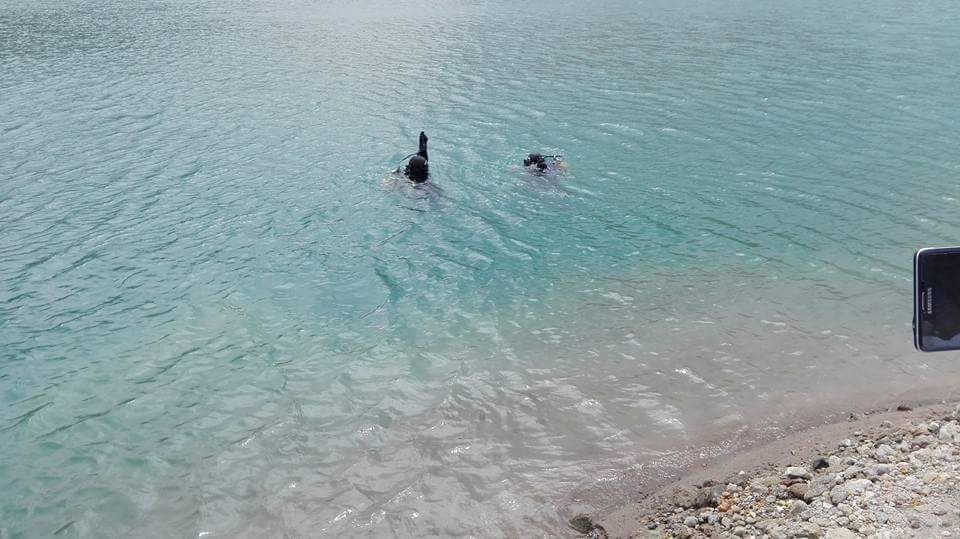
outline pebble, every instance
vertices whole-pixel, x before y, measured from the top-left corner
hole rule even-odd
[[[868,477],[876,477],[888,474],[892,472],[893,468],[892,464],[884,463],[879,463],[868,466],[865,472]]]
[[[699,522],[697,518],[693,516],[688,516],[684,521],[684,525],[685,525],[689,527],[696,527]]]
[[[828,491],[830,489],[832,481],[829,477],[818,477],[808,485],[807,491],[804,493],[803,497],[805,501],[809,502]]]
[[[812,474],[804,467],[797,466],[793,467],[788,467],[783,475],[788,478],[793,478],[804,479],[808,480],[812,478]]]
[[[695,495],[687,489],[679,488],[673,491],[671,500],[673,505],[678,509],[691,507],[694,505]]]
[[[821,527],[816,524],[809,522],[802,522],[788,534],[792,537],[807,537],[816,538],[822,535]]]
[[[853,479],[846,482],[844,486],[850,493],[857,494],[863,493],[866,489],[870,488],[874,485],[870,480],[866,479]]]
[[[851,466],[844,470],[843,475],[844,479],[852,479],[863,475],[864,471],[863,469],[856,466]]]
[[[795,483],[787,487],[787,493],[794,498],[803,500],[810,488],[808,484],[804,483]]]
[[[919,448],[924,448],[931,445],[935,443],[937,439],[932,436],[928,434],[924,434],[919,436],[914,439],[914,445]]]
[[[826,527],[832,526],[833,519],[825,517],[818,516],[808,519],[812,522],[821,526]]]
[[[960,437],[960,427],[954,422],[952,421],[940,427],[938,434],[938,438],[943,441],[958,441],[958,437]]]
[[[830,492],[830,499],[835,505],[843,501],[848,497],[848,493],[846,489],[843,485],[836,485]]]
[[[889,445],[885,444],[881,444],[876,450],[876,456],[878,460],[882,463],[888,463],[899,453],[894,449]]]
[[[816,471],[816,470],[820,470],[829,467],[829,463],[828,459],[821,457],[817,457],[811,464],[811,468]]]

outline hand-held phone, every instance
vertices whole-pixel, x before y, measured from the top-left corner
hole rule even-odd
[[[926,248],[918,250],[914,256],[914,342],[917,349],[926,352],[960,349],[960,246],[946,248]]]

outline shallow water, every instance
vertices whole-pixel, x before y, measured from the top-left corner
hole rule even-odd
[[[910,258],[915,247],[960,243],[957,72],[959,6],[950,2],[631,2],[615,0],[586,8],[576,3],[370,2],[346,6],[323,1],[4,1],[0,15],[0,536],[166,536],[515,535],[562,530],[555,504],[565,491],[604,474],[608,463],[640,459],[790,407],[843,393],[879,394],[958,379],[957,354],[918,355],[910,345]],[[434,187],[417,190],[387,177],[424,128],[429,134]],[[530,178],[515,165],[530,150],[565,154],[570,169],[560,178]]]

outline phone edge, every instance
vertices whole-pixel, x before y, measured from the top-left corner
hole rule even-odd
[[[920,296],[919,266],[921,254],[931,248],[922,248],[915,251],[913,259],[913,320],[912,324],[914,345],[917,351],[928,352],[922,348],[922,342],[920,334],[920,328],[922,327],[921,320]]]
[[[913,301],[914,305],[913,328],[915,348],[919,351],[927,353],[941,351],[943,350],[928,350],[923,348],[921,335],[920,335],[922,307],[919,302],[921,298],[919,276],[920,257],[924,254],[953,253],[960,253],[960,246],[955,246],[951,247],[931,247],[921,248],[916,251],[914,255]]]

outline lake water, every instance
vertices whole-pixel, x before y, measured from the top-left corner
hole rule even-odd
[[[564,530],[556,500],[609,470],[788,409],[843,395],[881,395],[960,379],[957,354],[921,355],[910,350],[911,255],[920,246],[960,244],[960,109],[957,105],[960,5],[950,2],[752,0],[553,2],[408,1],[246,0],[2,0],[0,18],[0,537],[97,536],[225,537],[554,534]],[[416,146],[419,130],[429,133],[433,188],[414,189],[387,174]],[[564,154],[570,169],[560,177],[532,177],[517,166],[527,151]]]

